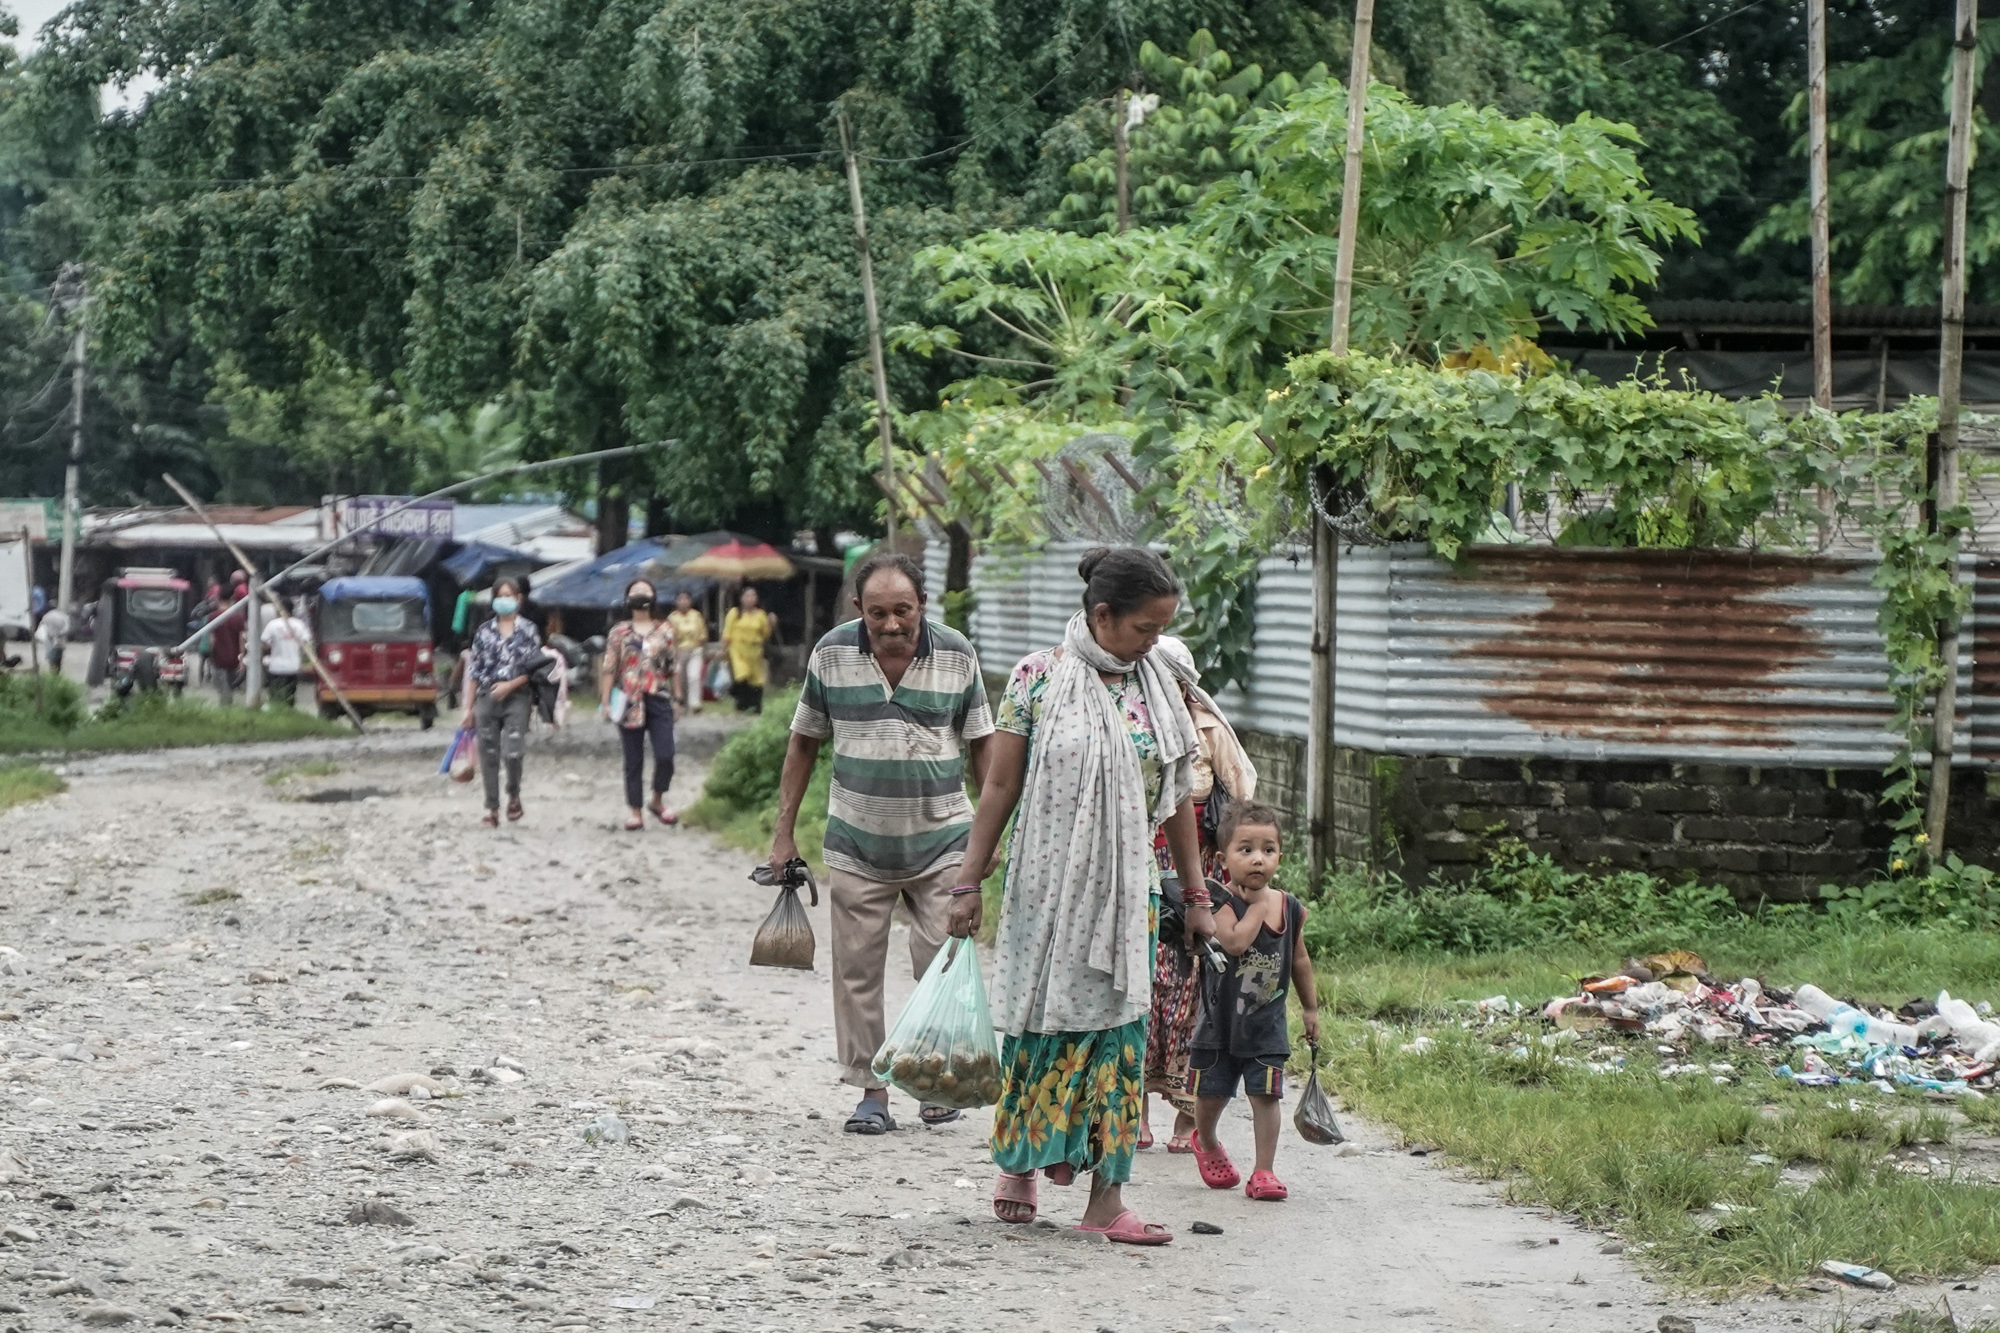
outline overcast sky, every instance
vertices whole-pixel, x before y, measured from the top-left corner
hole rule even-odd
[[[15,45],[24,53],[34,46],[34,34],[67,4],[70,0],[0,0],[18,18],[21,34]]]

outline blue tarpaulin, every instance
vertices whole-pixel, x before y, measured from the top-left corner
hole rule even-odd
[[[529,553],[485,542],[465,542],[449,557],[438,563],[440,568],[463,587],[483,582],[486,576],[496,567],[509,564],[523,564],[538,565],[546,562]]]
[[[622,606],[626,587],[636,578],[649,579],[661,599],[669,602],[681,591],[691,592],[698,600],[714,588],[714,580],[704,577],[677,577],[673,568],[707,549],[676,541],[671,549],[651,541],[633,542],[533,588],[530,600],[541,606],[570,609],[611,610]]]
[[[428,617],[429,599],[427,587],[421,579],[401,576],[347,576],[329,580],[318,589],[322,601],[399,600],[409,599],[421,601]]]

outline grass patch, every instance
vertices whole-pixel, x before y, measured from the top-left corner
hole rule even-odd
[[[257,710],[226,708],[191,698],[172,699],[160,693],[112,700],[65,738],[64,748],[81,751],[135,750],[296,739],[352,734],[350,728],[293,709]]]
[[[1331,877],[1308,922],[1329,1030],[1327,1075],[1354,1107],[1499,1182],[1511,1200],[1555,1209],[1626,1237],[1635,1256],[1692,1285],[1730,1291],[1806,1278],[1827,1258],[1870,1265],[1903,1279],[1968,1273],[2000,1260],[2000,1191],[1953,1140],[2000,1126],[2000,1098],[1936,1106],[1909,1092],[1889,1097],[1865,1086],[1807,1090],[1769,1072],[1783,1053],[1695,1043],[1660,1056],[1653,1038],[1594,1034],[1554,1047],[1537,1010],[1551,996],[1574,992],[1576,977],[1615,969],[1626,956],[1671,947],[1694,949],[1722,981],[1752,975],[1786,987],[1810,981],[1837,995],[1891,1006],[1944,989],[1986,999],[2000,973],[2000,936],[1956,923],[1983,910],[1977,879],[1968,898],[1946,903],[1945,926],[1909,926],[1867,911],[1787,907],[1744,912],[1719,889],[1666,885],[1640,874],[1582,875],[1506,850],[1467,883],[1410,888],[1348,875]],[[1490,1022],[1473,1016],[1471,1002],[1498,994],[1527,1005],[1527,1017]],[[1934,1155],[1947,1165],[1927,1176],[1903,1169]],[[1953,885],[1927,878],[1921,893],[1950,893]],[[1663,1075],[1662,1062],[1701,1069]]]
[[[775,827],[776,805],[799,689],[792,687],[768,694],[763,712],[728,738],[712,764],[700,798],[682,814],[688,823],[713,832],[729,843],[761,857],[768,856]],[[795,823],[795,837],[802,856],[824,876],[823,844],[831,780],[831,748],[824,745]]]
[[[161,692],[112,699],[92,714],[85,714],[81,689],[62,676],[0,675],[0,753],[124,751],[260,741],[277,741],[348,734],[343,726],[294,709],[251,710],[224,708],[192,697],[173,698]]]
[[[328,760],[313,760],[280,768],[265,777],[266,784],[277,788],[295,779],[322,778],[333,776],[341,770],[336,762]]]
[[[45,769],[29,765],[0,765],[0,810],[49,797],[67,790],[67,782],[61,777]]]
[[[241,894],[234,889],[219,887],[184,895],[184,899],[188,904],[198,906],[211,905],[240,899]]]

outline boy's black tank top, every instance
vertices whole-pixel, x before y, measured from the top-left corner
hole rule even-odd
[[[1249,948],[1220,973],[1202,966],[1202,1010],[1192,1044],[1195,1049],[1223,1051],[1232,1056],[1286,1058],[1290,1053],[1286,998],[1290,986],[1296,934],[1303,924],[1304,909],[1294,896],[1285,893],[1284,931],[1281,935],[1261,926]],[[1227,903],[1240,919],[1247,913],[1247,902],[1219,882],[1208,880],[1211,900],[1217,907]]]

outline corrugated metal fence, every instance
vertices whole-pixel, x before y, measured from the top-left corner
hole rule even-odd
[[[1479,548],[1458,566],[1439,561],[1414,544],[1344,551],[1338,579],[1335,738],[1340,744],[1386,754],[1663,760],[1810,767],[1880,767],[1893,757],[1892,708],[1869,559],[1734,552],[1586,550],[1537,546]],[[1219,699],[1239,726],[1282,736],[1307,735],[1312,579],[1307,561],[1274,557],[1259,566],[1252,683]],[[1085,543],[1061,543],[1037,551],[983,554],[973,561],[974,637],[989,672],[1002,672],[1025,653],[1056,643],[1081,594],[1074,567]],[[1975,589],[1971,623],[1961,639],[1958,759],[2000,767],[2000,562],[1967,557],[1962,570]]]

